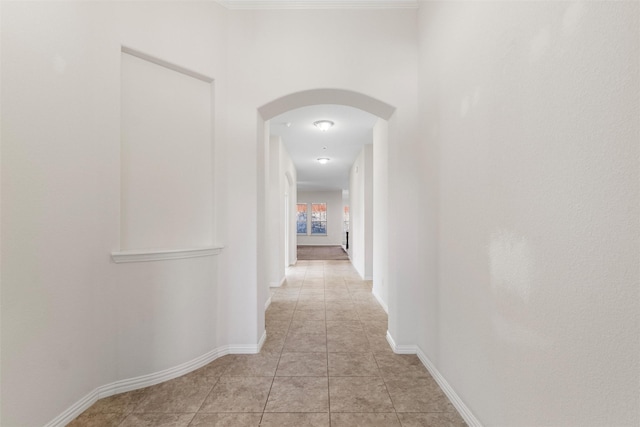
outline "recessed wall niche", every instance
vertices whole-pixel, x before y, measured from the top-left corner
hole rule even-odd
[[[213,239],[213,79],[200,74],[131,49],[123,47],[121,53],[121,231],[120,240],[121,250],[167,250],[211,246]]]

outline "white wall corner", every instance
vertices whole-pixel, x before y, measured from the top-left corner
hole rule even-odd
[[[396,354],[416,354],[418,349],[416,345],[398,345],[395,341],[391,335],[389,331],[387,331],[386,338],[392,349]]]
[[[286,280],[286,276],[285,276],[278,282],[270,282],[269,286],[272,287],[280,287],[284,284]]]
[[[256,344],[237,344],[228,346],[229,354],[258,354],[260,351],[266,339],[266,329],[262,335],[258,343]]]
[[[451,386],[421,349],[417,346],[417,356],[435,380],[465,421],[469,427],[483,427],[480,422],[462,400]]]
[[[387,314],[389,313],[387,304],[384,301],[380,296],[376,290],[372,290],[372,293],[380,305],[384,310]]]
[[[256,353],[259,353],[261,350],[266,340],[267,336],[267,334],[266,329],[265,329],[258,343]]]
[[[265,312],[268,309],[271,304],[272,300],[272,297],[270,296],[265,303]]]

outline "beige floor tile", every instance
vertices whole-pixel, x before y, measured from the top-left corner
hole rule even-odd
[[[127,414],[133,411],[143,399],[146,393],[146,389],[141,389],[119,394],[101,399],[96,402],[83,413],[88,415],[97,414],[113,413],[118,414]]]
[[[370,350],[375,353],[385,354],[389,354],[393,355],[394,353],[387,340],[386,337],[371,336],[367,336],[369,343]]]
[[[350,292],[351,299],[356,306],[367,307],[376,310],[380,308],[384,314],[384,310],[380,307],[378,302],[373,295],[369,292]]]
[[[301,301],[299,300],[296,306],[296,311],[313,310],[325,310],[326,306],[325,305],[324,299],[320,298],[321,299],[314,299],[306,301]]]
[[[197,413],[189,425],[189,427],[257,427],[259,426],[262,415],[261,413]]]
[[[273,320],[266,323],[265,327],[267,334],[278,333],[286,333],[288,330],[291,322],[287,320]]]
[[[312,308],[306,309],[308,308],[297,309],[294,313],[293,317],[293,321],[313,320],[317,320],[324,321],[325,319],[325,311],[324,307],[320,308],[316,308],[310,309]]]
[[[361,376],[380,376],[380,373],[374,357],[372,353],[368,352],[364,353],[328,353],[329,376],[346,376],[350,377]]]
[[[455,412],[455,409],[433,379],[427,378],[405,377],[406,378],[389,379],[385,379],[387,388],[397,412]]]
[[[324,277],[324,267],[325,266],[320,263],[310,263],[310,264],[307,268],[306,272],[305,279],[309,279],[320,278]]]
[[[203,413],[222,412],[255,412],[259,413],[263,411],[272,384],[273,378],[265,377],[222,377],[205,400],[199,412]]]
[[[327,376],[327,357],[325,353],[282,353],[279,362],[278,367],[276,372],[276,376]]]
[[[338,301],[343,300],[350,301],[350,294],[347,289],[326,289],[325,292],[325,300],[333,300]]]
[[[119,426],[128,415],[121,413],[90,413],[92,414],[83,413],[67,425],[69,427],[114,427]]]
[[[217,376],[210,374],[212,373],[211,369],[206,366],[192,372],[160,384],[165,387],[172,386],[176,388],[185,387],[213,387],[217,381]]]
[[[328,413],[264,413],[260,427],[330,427],[329,415]]]
[[[287,300],[285,301],[274,301],[273,299],[267,310],[267,313],[272,312],[286,312],[291,311],[295,309],[296,305],[297,298],[292,301]]]
[[[197,386],[189,385],[187,381],[180,381],[172,380],[149,388],[141,402],[134,410],[135,413],[160,412],[158,413],[180,413],[197,412],[200,406],[211,390],[213,386]]]
[[[289,329],[292,334],[302,334],[306,333],[311,334],[322,334],[326,333],[326,324],[324,320],[292,320],[291,324]]]
[[[416,355],[402,355],[385,353],[387,354],[376,354],[376,360],[384,378],[411,377],[430,377],[430,375],[420,360]]]
[[[357,312],[360,320],[364,322],[373,321],[385,322],[389,320],[388,319],[386,313],[381,309],[377,310],[369,309],[359,309],[358,307]]]
[[[267,337],[261,349],[260,354],[270,354],[277,355],[282,351],[284,344],[286,333],[280,332],[276,334],[267,332]]]
[[[331,427],[400,427],[401,425],[395,413],[331,413]]]
[[[388,329],[388,322],[378,321],[370,321],[368,322],[363,322],[363,325],[365,332],[368,336],[385,337]]]
[[[340,333],[327,333],[327,350],[330,352],[365,352],[369,351],[369,342],[364,332],[352,332],[347,331]]]
[[[382,378],[376,377],[330,377],[329,381],[329,385],[331,408],[331,412],[393,412],[394,408]]]
[[[305,304],[311,302],[324,302],[324,293],[301,293],[298,300],[298,304],[302,303]]]
[[[273,383],[265,411],[266,412],[328,412],[329,408],[327,378],[317,377],[276,377]]]
[[[326,312],[326,317],[327,321],[356,321],[360,320],[358,313],[355,309],[341,309],[331,308],[327,307]]]
[[[324,273],[321,271],[308,271],[305,277],[303,282],[303,286],[324,285]]]
[[[327,352],[327,342],[325,334],[288,334],[285,340],[283,351],[288,352]]]
[[[235,355],[232,361],[223,376],[227,377],[232,376],[246,377],[257,376],[264,376],[271,377],[275,375],[275,371],[278,363],[279,354],[259,353],[261,354],[239,355]]]
[[[205,374],[206,375],[212,377],[219,377],[223,375],[227,370],[234,358],[234,355],[225,355],[213,361],[204,367],[202,368]]]
[[[452,412],[448,413],[442,412],[444,413],[397,413],[403,427],[466,427],[467,425],[459,414]]]
[[[294,293],[274,293],[271,297],[271,304],[281,302],[296,302],[298,299],[299,294],[298,296],[299,291]]]
[[[325,280],[324,278],[325,287],[327,288],[331,288],[338,287],[346,290],[347,286],[342,277],[343,276],[327,275],[325,273]]]
[[[293,315],[294,309],[286,310],[274,310],[268,309],[265,313],[265,318],[266,322],[274,321],[290,321]]]
[[[352,333],[360,334],[364,334],[364,329],[360,321],[326,321],[326,329],[328,334],[354,334]]]
[[[342,301],[328,301],[324,304],[326,304],[326,308],[332,310],[355,310],[356,306],[353,301],[349,300],[346,300]]]
[[[196,413],[172,413],[168,414],[158,413],[150,413],[146,414],[132,413],[119,425],[122,427],[187,427]]]

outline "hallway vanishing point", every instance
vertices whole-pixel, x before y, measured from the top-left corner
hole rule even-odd
[[[415,355],[395,355],[386,340],[387,316],[371,293],[371,282],[361,280],[349,261],[298,261],[296,266],[288,269],[285,285],[272,289],[272,301],[266,313],[267,338],[260,354],[224,356],[191,373],[164,383],[100,400],[73,421],[69,426],[170,426],[174,427],[199,426],[238,427],[242,426],[349,427],[404,426],[457,427],[466,425],[442,391]]]

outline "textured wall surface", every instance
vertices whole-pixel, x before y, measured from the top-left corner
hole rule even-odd
[[[425,310],[418,342],[452,386],[485,426],[631,426],[640,424],[639,407],[639,194],[639,4],[635,2],[431,2],[423,4],[420,14],[421,45],[420,92],[424,163],[437,167],[438,194],[422,201],[426,206],[437,204],[437,286],[421,289]]]
[[[214,3],[142,2],[2,2],[2,291],[2,400],[1,426],[43,426],[101,385],[160,371],[192,360],[225,343],[228,326],[218,310],[219,298],[218,257],[131,264],[113,264],[109,253],[120,249],[121,136],[120,132],[121,46],[127,46],[224,81],[226,69],[223,32],[227,11]],[[172,184],[197,192],[211,204],[211,175],[197,187],[176,177]],[[223,109],[216,109],[214,122],[220,122]],[[225,89],[220,87],[215,96],[223,100]],[[213,129],[219,141],[222,126]],[[211,210],[199,213],[211,218]],[[168,234],[181,230],[163,229]]]

